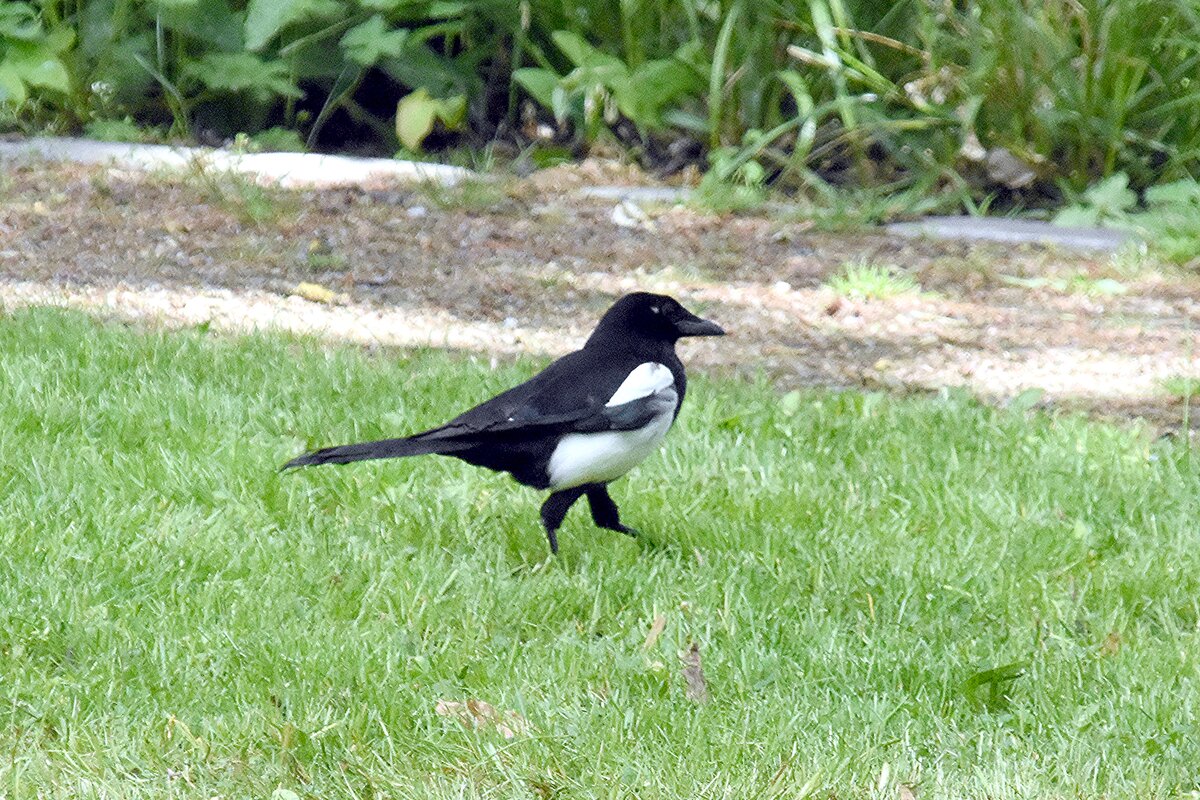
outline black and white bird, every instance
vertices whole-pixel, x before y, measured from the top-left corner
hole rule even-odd
[[[433,454],[453,456],[471,464],[509,473],[520,483],[552,492],[541,508],[541,518],[552,553],[558,553],[557,531],[573,502],[586,495],[596,525],[635,537],[636,531],[623,524],[607,486],[655,452],[678,414],[686,393],[686,373],[674,347],[681,337],[725,335],[720,325],[696,316],[668,296],[639,292],[621,297],[604,315],[582,348],[557,360],[533,378],[469,410],[441,426],[407,437],[325,448],[288,461],[285,468]]]

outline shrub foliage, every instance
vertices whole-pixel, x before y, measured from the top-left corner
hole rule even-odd
[[[652,164],[677,167],[692,162],[714,167],[718,175],[814,186],[939,184],[972,192],[1078,192],[1100,177],[1124,171],[1135,188],[1200,174],[1200,9],[1193,0],[909,0],[890,4],[851,0],[92,0],[34,0],[0,5],[0,98],[11,126],[77,128],[90,122],[125,118],[201,139],[282,126],[301,132],[310,146],[337,147],[351,139],[388,149],[507,139],[526,144],[541,137],[578,145],[613,136]]]

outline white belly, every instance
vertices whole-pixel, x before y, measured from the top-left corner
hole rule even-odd
[[[591,483],[606,483],[622,476],[657,450],[673,421],[678,399],[670,371],[660,364],[646,362],[634,370],[606,405],[611,407],[636,399],[646,398],[659,412],[643,427],[636,430],[567,435],[562,438],[550,458],[547,470],[551,488],[555,491]]]
[[[556,491],[589,483],[605,483],[619,478],[658,449],[673,420],[675,393],[670,390],[671,400],[670,408],[658,415],[643,428],[631,431],[607,432],[587,434],[569,434],[563,437],[550,458],[548,470],[551,489]]]

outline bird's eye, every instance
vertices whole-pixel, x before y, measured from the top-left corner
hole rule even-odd
[[[656,306],[651,306],[650,310],[654,313],[658,314],[661,310],[659,306],[655,305]]]

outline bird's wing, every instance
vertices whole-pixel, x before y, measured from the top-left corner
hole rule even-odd
[[[672,372],[664,366],[651,362],[633,365],[619,361],[606,363],[584,358],[587,353],[580,351],[557,361],[534,378],[460,415],[444,425],[413,437],[423,439],[470,439],[489,434],[620,431],[640,428],[661,411],[664,402],[675,403]]]

